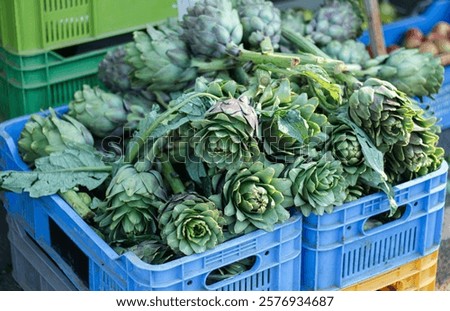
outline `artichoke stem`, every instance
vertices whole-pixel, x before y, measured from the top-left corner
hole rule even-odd
[[[256,64],[264,64],[271,63],[279,67],[286,68],[291,68],[295,67],[299,65],[301,61],[298,56],[294,56],[283,54],[263,54],[258,52],[250,51],[244,49],[240,49],[236,57],[239,61],[244,62],[250,61]]]
[[[312,64],[320,66],[328,72],[332,74],[337,74],[347,70],[345,63],[341,61],[323,57],[308,53],[289,54],[273,53],[260,53],[241,49],[237,57],[240,61],[250,61],[256,64],[266,64],[270,63],[278,67],[287,68],[293,68],[299,65],[300,63],[305,64]]]
[[[302,51],[308,53],[325,58],[331,59],[330,58],[330,57],[313,43],[313,42],[309,40],[303,36],[285,27],[282,27],[282,36]]]
[[[214,59],[208,62],[206,62],[196,59],[192,59],[191,61],[191,65],[192,67],[196,67],[200,73],[204,73],[218,71],[227,70],[233,67],[234,63],[227,59]]]
[[[362,84],[357,78],[351,75],[342,73],[336,76],[336,78],[345,84],[352,90],[354,91],[360,88]]]
[[[171,188],[174,194],[178,194],[183,193],[186,191],[185,187],[179,176],[175,171],[171,163],[167,154],[165,153],[161,153],[160,158],[162,169],[162,174],[167,182]]]
[[[83,200],[78,194],[78,193],[73,190],[69,190],[65,192],[60,192],[61,197],[72,207],[83,220],[91,219],[96,215]]]

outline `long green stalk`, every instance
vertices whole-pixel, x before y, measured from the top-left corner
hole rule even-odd
[[[68,203],[81,218],[85,220],[90,219],[95,216],[95,214],[89,207],[79,196],[76,191],[72,190],[68,190],[68,191],[59,193],[64,200]]]
[[[162,174],[164,178],[171,188],[174,194],[177,194],[184,193],[186,189],[179,176],[175,171],[171,163],[167,154],[163,152],[160,156],[160,158],[162,169]]]

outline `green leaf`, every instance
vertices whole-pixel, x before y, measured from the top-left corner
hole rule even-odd
[[[358,141],[361,146],[364,156],[366,165],[371,168],[380,175],[382,180],[387,180],[387,176],[384,170],[384,156],[382,152],[376,147],[368,136],[364,131],[348,118],[341,116],[337,118],[344,124],[346,124],[352,128],[357,137]]]
[[[207,96],[201,93],[197,94],[189,93],[181,96],[171,103],[169,109],[161,113],[153,111],[146,115],[144,119],[140,121],[137,131],[130,142],[127,147],[127,161],[133,160],[143,145],[146,150],[151,150],[155,142],[160,138],[168,135],[172,131],[191,121],[203,118],[206,111],[212,106],[213,100],[211,99],[212,95]]]
[[[382,179],[378,173],[370,169],[368,169],[360,176],[361,180],[366,184],[374,188],[378,189],[382,191],[387,195],[390,205],[390,216],[394,215],[398,208],[398,206],[395,200],[395,192],[393,188],[389,183]]]
[[[29,192],[31,197],[35,198],[55,194],[60,191],[65,192],[76,187],[82,186],[92,190],[100,186],[110,174],[112,168],[105,165],[99,157],[93,153],[86,150],[80,150],[68,149],[61,152],[54,152],[49,156],[38,159],[35,162],[36,170],[27,172],[11,171],[0,172],[0,189],[11,191],[18,193],[25,192]]]
[[[309,134],[307,121],[301,116],[300,111],[296,110],[291,110],[283,116],[278,119],[278,127],[281,132],[294,138],[300,143],[303,143],[304,140],[308,138]]]

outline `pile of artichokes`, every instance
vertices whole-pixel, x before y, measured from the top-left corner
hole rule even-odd
[[[18,144],[23,159],[32,166],[35,160],[65,149],[80,148],[95,155],[111,167],[110,177],[99,187],[89,193],[93,217],[85,220],[112,246],[120,253],[130,249],[147,262],[158,264],[187,255],[204,252],[237,236],[257,230],[271,231],[295,212],[303,215],[332,213],[335,208],[373,192],[384,191],[392,200],[392,186],[436,170],[443,160],[443,150],[437,146],[439,130],[435,118],[426,115],[413,98],[432,95],[440,90],[443,70],[430,55],[421,56],[414,51],[399,51],[389,56],[371,59],[361,44],[356,42],[363,20],[357,1],[330,0],[308,18],[306,12],[291,10],[282,12],[267,0],[198,0],[181,20],[167,19],[162,23],[134,33],[134,40],[109,52],[99,66],[99,77],[103,86],[87,85],[75,93],[67,114],[34,115],[26,124]]]

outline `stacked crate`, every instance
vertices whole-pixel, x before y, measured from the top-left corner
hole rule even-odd
[[[32,113],[54,106],[66,105],[72,98],[74,92],[84,84],[94,85],[99,83],[96,76],[98,64],[109,49],[119,44],[132,40],[132,32],[139,29],[144,29],[147,24],[154,23],[168,17],[177,15],[176,1],[142,0],[127,1],[117,0],[0,0],[0,113],[5,119]]]

